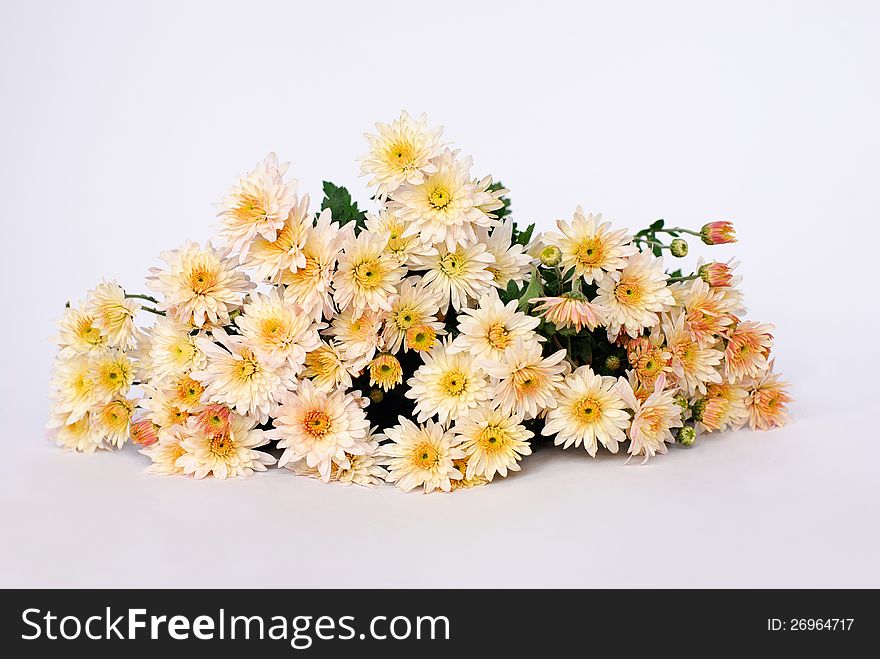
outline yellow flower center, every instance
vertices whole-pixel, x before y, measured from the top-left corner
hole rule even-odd
[[[625,305],[633,305],[638,304],[642,296],[642,291],[640,287],[633,282],[621,281],[615,288],[615,296],[618,301]]]
[[[464,259],[457,253],[453,252],[443,256],[439,264],[441,271],[450,276],[458,276],[464,268],[465,264]]]
[[[194,405],[199,402],[204,391],[204,386],[199,382],[189,377],[183,376],[178,383],[176,392],[178,400],[188,405]]]
[[[407,170],[412,167],[414,159],[414,150],[412,145],[406,141],[402,141],[391,145],[387,153],[388,160],[396,167],[403,170]]]
[[[511,342],[508,331],[502,323],[496,323],[490,327],[487,333],[487,337],[490,344],[495,348],[499,350],[504,350]]]
[[[434,329],[428,325],[417,325],[412,327],[407,331],[406,336],[407,343],[410,348],[418,352],[431,350],[434,346],[436,342],[436,333]]]
[[[601,413],[601,406],[593,397],[585,397],[577,402],[574,408],[574,413],[577,419],[584,423],[593,423],[598,419]]]
[[[178,363],[181,364],[187,363],[192,360],[195,353],[195,347],[187,341],[185,340],[176,344],[173,349],[174,356],[176,357]]]
[[[322,438],[330,431],[331,423],[330,417],[322,410],[310,410],[304,415],[302,423],[303,427],[308,434],[315,438]]]
[[[189,275],[189,284],[191,289],[196,293],[201,295],[206,293],[212,289],[216,283],[216,272],[203,268],[194,268]]]
[[[408,307],[402,307],[395,312],[394,317],[394,321],[398,328],[402,330],[407,330],[419,319],[418,315],[412,307],[406,306]]]
[[[263,320],[261,328],[261,334],[263,338],[268,341],[273,342],[280,338],[283,338],[286,334],[286,324],[279,318],[272,317]]]
[[[208,445],[208,449],[212,455],[225,461],[235,453],[236,449],[234,440],[227,436],[222,435],[217,437],[211,438]]]
[[[93,319],[90,317],[85,317],[77,323],[76,331],[76,335],[82,340],[91,345],[95,346],[101,344],[103,340],[100,330],[93,325]]]
[[[576,256],[579,263],[585,266],[592,267],[602,262],[603,258],[603,246],[601,241],[597,238],[583,239],[578,245]]]
[[[467,387],[468,381],[465,375],[459,371],[454,370],[446,373],[441,380],[441,385],[446,394],[452,396],[459,396],[464,393]]]
[[[318,376],[325,376],[334,372],[337,367],[337,361],[334,353],[330,349],[325,347],[309,353],[306,357],[306,366]]]
[[[249,379],[255,375],[258,371],[258,365],[255,356],[251,354],[245,354],[241,360],[239,360],[236,366],[236,375],[243,380]]]
[[[267,213],[262,201],[254,195],[248,194],[241,194],[238,198],[238,203],[233,211],[233,215],[242,222],[256,223],[265,219]]]
[[[382,268],[378,260],[373,259],[359,264],[354,268],[354,279],[361,287],[368,288],[373,288],[380,284],[382,273]]]
[[[176,407],[171,407],[168,411],[169,417],[173,424],[177,424],[182,425],[187,419],[189,415],[188,413]]]
[[[508,435],[504,430],[497,426],[489,425],[481,431],[477,438],[477,444],[484,452],[495,453],[505,450],[508,440]]]
[[[398,383],[402,375],[402,370],[399,361],[392,355],[386,353],[378,356],[371,362],[369,368],[371,380],[371,384],[375,383],[387,391]]]
[[[535,392],[541,387],[542,379],[540,372],[531,367],[525,367],[515,371],[512,375],[512,381],[516,390],[521,394],[530,394]]]
[[[434,446],[427,442],[423,442],[414,447],[412,454],[412,460],[415,465],[421,469],[425,469],[429,470],[434,468],[439,461],[439,454]]]
[[[275,241],[271,244],[277,251],[286,253],[292,250],[295,246],[294,233],[291,224],[288,222],[277,232]]]
[[[437,210],[442,210],[448,206],[451,200],[449,192],[445,187],[438,186],[430,193],[429,198],[430,204]]]

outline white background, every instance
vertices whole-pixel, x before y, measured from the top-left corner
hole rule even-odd
[[[2,219],[2,442],[0,456],[0,586],[880,586],[878,513],[877,240],[880,198],[879,10],[874,2],[587,2],[570,3],[14,2],[3,0],[0,17],[0,215]],[[275,149],[316,201],[324,178],[348,185],[360,201],[369,198],[355,160],[366,149],[362,133],[397,116],[402,107],[446,126],[446,136],[476,158],[475,174],[493,173],[512,189],[515,216],[546,228],[580,204],[634,230],[659,216],[694,228],[711,219],[733,219],[741,243],[701,252],[720,259],[738,255],[751,317],[777,324],[777,365],[794,385],[793,423],[783,430],[703,437],[693,449],[675,448],[646,467],[623,466],[620,457],[589,458],[584,451],[540,450],[514,478],[451,496],[404,495],[395,489],[329,486],[279,470],[243,482],[203,482],[146,475],[146,460],[132,449],[86,457],[60,451],[44,438],[54,323],[67,299],[75,300],[106,275],[137,291],[159,251],[210,237],[215,222],[212,205],[238,175]]]

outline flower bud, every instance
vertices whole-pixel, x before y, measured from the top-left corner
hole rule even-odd
[[[677,405],[681,407],[684,412],[688,409],[688,400],[686,396],[679,394],[675,396],[674,401]]]
[[[708,398],[703,398],[694,403],[692,410],[692,418],[696,421],[702,421],[703,415],[704,412],[708,403]]]
[[[700,231],[700,235],[703,242],[708,245],[716,245],[736,242],[735,230],[733,224],[728,221],[716,221],[705,224]]]
[[[158,441],[158,436],[159,426],[154,423],[149,419],[142,419],[131,424],[130,429],[130,435],[133,443],[142,446],[148,446]]]
[[[621,359],[617,356],[612,354],[607,357],[605,361],[605,368],[610,371],[616,371],[620,368],[621,364]]]
[[[551,267],[559,265],[562,258],[561,250],[555,246],[547,246],[541,250],[539,257],[542,265]]]
[[[698,275],[708,284],[714,288],[728,287],[732,285],[733,281],[733,276],[731,268],[726,263],[716,262],[711,262],[701,266],[698,270]]]
[[[679,238],[672,239],[670,246],[670,251],[673,256],[681,258],[687,255],[689,246],[687,242],[683,239]]]
[[[684,446],[692,446],[696,437],[696,429],[692,426],[683,426],[676,432],[676,440]]]
[[[371,388],[368,393],[368,396],[371,402],[376,403],[376,404],[381,403],[384,398],[384,394],[382,390],[378,388]]]

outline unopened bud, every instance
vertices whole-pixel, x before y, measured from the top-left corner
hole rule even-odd
[[[687,255],[689,247],[687,242],[683,239],[679,238],[672,239],[670,246],[670,251],[673,256],[681,258]]]
[[[368,393],[368,396],[371,402],[376,403],[381,403],[384,398],[384,394],[382,390],[378,388],[371,388]]]
[[[605,368],[610,371],[617,371],[621,365],[621,361],[619,357],[615,355],[609,355],[605,361]]]
[[[702,421],[704,412],[708,403],[708,398],[704,398],[699,400],[693,405],[692,410],[692,418],[696,421]]]
[[[703,242],[708,245],[716,245],[736,242],[735,230],[733,224],[728,221],[716,221],[705,224],[700,231],[700,235]]]
[[[678,442],[684,446],[692,446],[696,437],[696,429],[692,426],[683,426],[677,431],[676,438]]]
[[[698,270],[698,275],[710,286],[715,288],[728,287],[732,285],[733,281],[732,269],[726,264],[719,262],[712,262],[702,265]]]
[[[541,250],[539,257],[542,264],[551,267],[559,265],[562,258],[561,250],[555,246],[547,246]]]
[[[675,396],[674,402],[681,407],[683,411],[688,409],[688,398],[680,394]]]

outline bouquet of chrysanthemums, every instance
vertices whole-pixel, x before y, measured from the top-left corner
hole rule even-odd
[[[151,462],[153,472],[222,478],[248,476],[274,465],[321,480],[370,485],[389,481],[404,490],[445,491],[485,484],[516,471],[542,437],[565,449],[581,447],[593,457],[600,448],[650,459],[675,441],[689,447],[700,434],[744,426],[764,430],[785,422],[789,395],[772,365],[772,326],[746,320],[734,262],[700,261],[695,273],[667,272],[662,255],[685,257],[691,239],[711,246],[735,241],[729,221],[711,221],[698,230],[667,226],[662,219],[633,235],[579,208],[553,232],[537,235],[512,221],[508,191],[489,176],[474,179],[471,160],[442,140],[442,130],[404,113],[390,125],[378,124],[360,165],[374,191],[375,214],[360,209],[346,189],[326,182],[320,210],[314,210],[273,153],[236,181],[218,205],[219,241],[202,245],[189,242],[161,255],[164,265],[152,269],[146,284],[151,294],[128,292],[113,280],[99,284],[80,306],[68,306],[60,323],[59,352],[52,383],[51,433],[61,446],[84,452],[121,447],[129,438]],[[150,327],[136,325],[144,312],[156,320]]]

